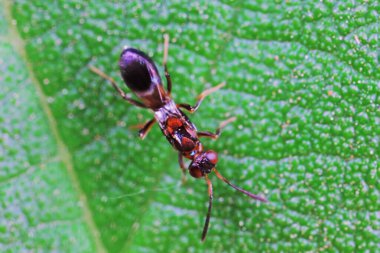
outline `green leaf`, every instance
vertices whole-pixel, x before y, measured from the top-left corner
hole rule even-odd
[[[72,251],[89,252],[96,248],[89,229],[89,225],[84,215],[83,208],[80,203],[80,196],[75,186],[77,183],[73,180],[70,163],[60,150],[60,146],[57,142],[57,134],[52,128],[51,122],[55,120],[41,100],[43,96],[37,82],[33,78],[28,70],[28,65],[20,55],[24,52],[16,45],[20,43],[10,27],[8,30],[4,14],[1,10],[0,15],[0,67],[1,74],[0,81],[0,99],[1,103],[0,124],[0,244],[1,252],[50,251]]]
[[[6,251],[119,252],[291,252],[317,251],[373,252],[378,250],[380,243],[380,195],[379,172],[380,137],[379,8],[378,1],[303,2],[291,1],[254,2],[210,1],[189,3],[185,1],[164,1],[160,3],[133,1],[89,1],[11,1],[3,3],[4,9],[0,14],[1,121],[0,152],[0,248]],[[235,115],[238,119],[226,127],[218,141],[204,140],[204,146],[219,153],[218,170],[238,186],[269,198],[269,204],[258,203],[235,191],[211,174],[214,187],[214,206],[208,238],[204,244],[199,241],[207,208],[207,188],[204,181],[189,177],[185,185],[180,184],[181,174],[176,155],[156,125],[144,141],[138,139],[134,126],[153,117],[149,111],[133,107],[121,99],[107,82],[88,70],[91,65],[98,67],[112,77],[127,91],[119,76],[117,61],[123,45],[130,45],[148,53],[161,66],[164,33],[169,33],[171,40],[168,65],[173,82],[173,97],[176,102],[194,103],[196,94],[225,80],[227,86],[206,99],[197,113],[190,117],[200,130],[211,131],[227,118]]]

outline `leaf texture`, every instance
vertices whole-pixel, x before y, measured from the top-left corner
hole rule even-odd
[[[8,250],[32,250],[133,252],[376,252],[380,246],[379,157],[380,116],[379,28],[379,5],[377,1],[243,1],[164,1],[160,3],[133,1],[16,1],[10,3],[10,22],[0,21],[2,78],[1,147],[3,152],[0,189],[1,201],[0,243]],[[139,48],[153,57],[162,72],[163,33],[169,33],[171,40],[168,65],[173,81],[173,97],[177,103],[194,103],[196,94],[225,80],[226,87],[207,98],[191,120],[202,130],[212,131],[226,118],[236,116],[238,120],[228,125],[218,141],[204,140],[204,146],[220,153],[219,171],[237,185],[268,198],[268,204],[257,203],[238,193],[212,175],[215,197],[210,230],[206,243],[199,242],[207,206],[207,187],[204,181],[189,177],[185,185],[181,185],[177,157],[156,125],[144,141],[138,140],[135,126],[153,117],[149,111],[135,108],[120,99],[109,84],[89,70],[89,66],[96,66],[111,76],[127,91],[119,76],[117,61],[122,48],[127,45]],[[19,47],[12,46],[12,31],[17,30],[22,39],[24,54]]]

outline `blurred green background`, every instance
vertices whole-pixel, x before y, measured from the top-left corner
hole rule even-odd
[[[380,132],[379,1],[161,1],[4,1],[0,8],[0,252],[380,252],[379,150]],[[173,82],[173,98],[178,102],[193,104],[198,93],[223,81],[227,83],[224,88],[206,99],[199,110],[190,117],[200,130],[212,131],[226,118],[236,116],[237,120],[226,127],[219,141],[205,140],[203,145],[220,153],[218,169],[235,184],[268,198],[270,203],[263,204],[246,197],[211,176],[214,186],[214,207],[207,241],[201,244],[200,238],[207,207],[207,187],[204,181],[188,177],[186,185],[181,185],[177,156],[156,125],[144,141],[137,138],[137,130],[130,127],[152,118],[150,111],[134,108],[119,98],[110,85],[88,70],[90,65],[96,66],[114,78],[125,89],[119,76],[117,61],[122,48],[127,45],[141,49],[153,57],[162,72],[163,33],[170,34],[169,67]]]

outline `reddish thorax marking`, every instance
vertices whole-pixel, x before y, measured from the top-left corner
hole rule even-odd
[[[179,152],[188,159],[192,159],[200,153],[203,149],[203,148],[198,138],[196,131],[187,122],[185,118],[173,117],[169,117],[166,121],[166,130],[167,134],[165,134],[170,140],[170,141]]]
[[[186,151],[192,151],[195,147],[196,143],[194,141],[189,138],[183,136],[181,140],[182,142],[183,150]]]
[[[181,119],[174,117],[169,117],[167,120],[167,129],[170,134],[172,134],[179,128],[183,126],[183,121],[182,123]]]

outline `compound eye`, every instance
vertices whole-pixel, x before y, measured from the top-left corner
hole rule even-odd
[[[216,164],[218,161],[218,157],[217,153],[211,150],[210,150],[205,153],[206,157],[208,160],[210,162],[215,165],[216,165]]]
[[[191,176],[196,178],[200,178],[204,176],[201,169],[199,169],[201,168],[195,165],[191,164],[190,164],[189,168],[189,172]]]

